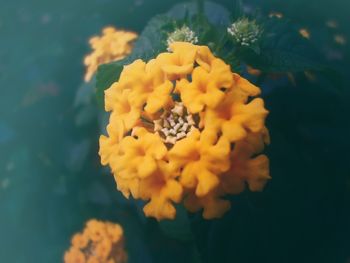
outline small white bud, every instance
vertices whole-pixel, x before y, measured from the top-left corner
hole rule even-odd
[[[178,133],[176,137],[178,138],[176,139],[180,139],[186,137],[186,133],[182,132],[180,133]]]
[[[178,103],[179,104],[174,105],[176,106],[171,110],[174,114],[175,113],[180,116],[184,116],[183,115],[184,108],[182,104]]]
[[[189,124],[188,123],[184,123],[183,127],[182,125],[181,131],[186,132],[189,126]]]
[[[170,127],[169,122],[165,119],[164,118],[163,126],[167,128],[169,128]]]
[[[179,123],[177,123],[174,127],[173,129],[176,131],[178,131],[179,127],[180,129],[181,124]]]
[[[163,132],[165,136],[168,136],[169,134],[169,130],[167,128],[163,128],[161,131]]]
[[[167,136],[165,142],[168,143],[175,144],[177,140],[177,138],[176,137],[168,136]]]
[[[162,128],[162,120],[158,119],[160,120],[155,120],[154,123],[154,130],[155,132],[161,130]]]

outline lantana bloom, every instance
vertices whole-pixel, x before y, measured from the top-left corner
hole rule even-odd
[[[260,97],[260,89],[239,75],[233,72],[230,66],[213,54],[207,46],[200,46],[185,42],[175,42],[170,44],[171,51],[163,53],[147,62],[137,60],[124,68],[118,81],[105,91],[105,110],[111,112],[106,136],[102,135],[100,139],[100,154],[102,164],[110,166],[119,190],[128,198],[132,197],[146,201],[144,209],[145,214],[158,220],[176,218],[176,204],[182,202],[189,211],[194,212],[203,209],[203,216],[208,219],[221,217],[230,207],[230,202],[222,198],[228,195],[241,193],[247,185],[250,191],[262,191],[269,178],[269,161],[266,155],[261,154],[269,140],[268,130],[265,125],[265,119],[268,113],[264,106],[264,102]]]
[[[85,81],[89,82],[97,70],[99,65],[111,62],[120,60],[124,58],[131,53],[133,47],[133,43],[138,36],[136,33],[122,30],[118,30],[110,26],[103,29],[102,36],[95,36],[91,38],[89,42],[91,47],[93,51],[85,57],[84,62],[86,68]]]
[[[120,225],[109,222],[105,222],[92,219],[86,223],[85,229],[81,232],[74,234],[71,240],[71,247],[64,253],[64,263],[88,263],[92,262],[109,263],[127,263],[127,255],[124,249],[124,241],[123,230]]]

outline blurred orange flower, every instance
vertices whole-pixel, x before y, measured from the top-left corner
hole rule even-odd
[[[127,255],[124,249],[124,242],[123,231],[120,225],[108,222],[104,222],[93,219],[87,222],[84,231],[76,234],[72,237],[71,246],[64,255],[64,263],[92,263],[94,262],[103,263],[113,262],[118,263],[127,263]]]

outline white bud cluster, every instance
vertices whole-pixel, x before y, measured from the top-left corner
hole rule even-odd
[[[166,111],[162,114],[160,119],[154,121],[154,132],[160,133],[161,137],[165,143],[175,144],[179,140],[186,137],[190,133],[193,128],[195,124],[194,120],[192,115],[186,113],[185,108],[181,102],[175,102],[174,108],[169,112]]]
[[[245,18],[238,20],[232,24],[231,25],[231,26],[227,28],[227,32],[231,35],[236,42],[242,46],[250,46],[254,44],[259,40],[261,33],[261,31],[259,25],[254,21],[250,21],[246,18]]]
[[[189,27],[184,25],[180,28],[177,29],[168,35],[167,43],[168,47],[169,47],[171,43],[176,42],[188,42],[193,44],[197,44],[198,42],[198,38],[195,33],[195,32],[190,29]]]

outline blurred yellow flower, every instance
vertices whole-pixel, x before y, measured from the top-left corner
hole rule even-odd
[[[334,36],[334,41],[338,44],[343,46],[346,45],[347,41],[346,37],[344,35],[338,34]]]
[[[279,12],[270,12],[269,15],[270,18],[279,18],[279,19],[283,18],[284,14],[283,16],[283,13]]]
[[[88,245],[89,239],[87,235],[83,233],[84,234],[79,233],[75,234],[72,238],[72,242],[73,246],[78,248],[81,249],[85,248]]]
[[[138,60],[124,67],[117,82],[113,83],[105,92],[105,110],[111,112],[106,136],[100,136],[100,148],[101,164],[110,166],[119,190],[127,199],[129,196],[146,201],[144,212],[146,216],[154,217],[158,220],[175,218],[176,212],[175,203],[179,203],[183,200],[186,208],[190,211],[203,210],[203,216],[208,219],[220,217],[230,209],[230,202],[221,198],[226,195],[240,193],[246,182],[252,191],[261,190],[269,178],[268,169],[268,158],[264,155],[258,155],[264,150],[251,138],[267,138],[265,124],[265,119],[268,113],[261,98],[256,98],[260,93],[260,89],[231,70],[230,66],[220,59],[214,56],[207,46],[199,46],[186,42],[172,42],[169,47],[171,51],[159,54],[156,58],[146,62]]]
[[[73,247],[72,247],[65,253],[64,258],[64,262],[67,263],[84,263],[86,262],[86,258],[83,252],[77,248]]]
[[[262,74],[261,70],[253,68],[254,67],[248,66],[247,67],[247,71],[250,75],[258,77],[259,76]]]
[[[95,220],[91,220],[87,222],[86,227],[87,225],[87,230],[86,230],[88,235],[91,240],[96,242],[99,241],[103,240],[103,239],[107,234],[106,230],[105,225],[102,221]]]
[[[77,233],[72,237],[71,246],[64,255],[64,263],[93,263],[95,262],[102,263],[114,262],[117,263],[126,263],[127,259],[127,255],[124,249],[124,242],[123,231],[120,225],[93,219],[87,222],[85,228],[82,233]]]
[[[338,22],[336,20],[330,19],[326,21],[326,26],[330,28],[334,29],[338,28]]]
[[[89,82],[97,70],[99,65],[111,62],[120,60],[124,58],[131,53],[133,45],[132,46],[133,41],[137,38],[137,34],[135,33],[116,29],[112,27],[105,27],[102,32],[102,36],[96,36],[91,38],[89,42],[91,47],[93,51],[85,57],[84,62],[86,68],[85,81]]]
[[[299,31],[300,35],[305,38],[308,39],[310,39],[311,36],[309,30],[308,30],[305,28],[301,28]]]

